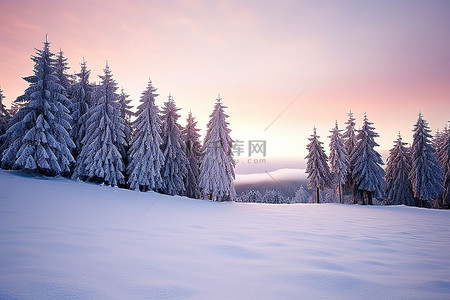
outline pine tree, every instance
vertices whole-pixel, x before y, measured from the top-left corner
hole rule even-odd
[[[68,97],[70,87],[72,83],[72,76],[67,74],[67,72],[70,68],[67,61],[68,60],[65,56],[64,58],[64,53],[60,48],[60,50],[57,54],[56,60],[55,63],[55,74],[58,78],[59,80],[59,84],[63,86],[66,92],[66,96]]]
[[[131,101],[133,101],[127,98],[130,96],[125,93],[123,87],[118,97],[118,102],[120,105],[120,114],[121,118],[125,120],[126,128],[126,132],[125,130],[127,144],[130,144],[131,140],[132,130],[131,121],[131,117],[135,115],[134,114],[130,109],[134,106],[130,105]],[[121,150],[122,156],[124,157],[124,161],[126,161],[126,154],[128,151],[128,147],[125,147],[125,148]]]
[[[161,189],[163,185],[161,174],[161,169],[164,163],[164,156],[160,149],[162,143],[162,139],[160,134],[161,126],[161,121],[159,115],[159,108],[155,103],[155,99],[158,95],[150,80],[146,89],[142,94],[138,108],[136,120],[133,122],[134,130],[133,140],[129,152],[129,163],[127,167],[128,180],[128,184],[131,189],[144,191]]]
[[[81,151],[82,145],[82,140],[84,139],[86,131],[86,123],[88,118],[89,106],[90,105],[93,88],[89,82],[90,70],[87,69],[87,63],[83,57],[83,61],[81,64],[81,71],[75,75],[80,79],[70,87],[71,103],[70,110],[72,114],[72,128],[70,132],[71,137],[74,142],[76,147],[73,152],[73,156],[76,158]]]
[[[308,155],[304,158],[307,159],[307,166],[306,173],[308,173],[307,180],[308,178],[308,188],[316,190],[316,203],[320,203],[320,191],[330,187],[332,182],[332,178],[329,167],[327,163],[328,158],[324,151],[322,144],[324,143],[318,141],[319,137],[316,132],[316,128],[314,128],[314,132],[309,139],[310,143],[307,145]]]
[[[199,182],[200,164],[202,154],[200,140],[199,142],[200,134],[197,132],[201,130],[196,128],[197,123],[191,112],[188,115],[186,127],[183,130],[182,134],[183,140],[185,144],[185,152],[188,162],[189,162],[187,175],[185,178],[186,196],[193,198],[199,198],[200,196]]]
[[[356,125],[354,116],[351,110],[350,110],[346,124],[346,128],[342,136],[344,143],[349,163],[346,181],[344,185],[344,190],[347,192],[352,192],[353,194],[354,188],[354,184],[352,174],[353,170],[353,166],[350,159],[352,155],[354,149],[356,145],[356,130],[355,125]],[[354,204],[356,200],[352,195]]]
[[[20,169],[50,175],[57,175],[66,173],[70,171],[70,165],[74,160],[70,152],[74,145],[68,133],[71,119],[66,105],[69,101],[65,96],[65,89],[58,83],[58,79],[54,74],[55,70],[53,55],[50,51],[50,44],[46,39],[42,50],[36,49],[36,55],[31,57],[35,64],[33,76],[27,77],[29,82],[34,82],[24,93],[30,96],[30,103],[15,115],[6,134],[7,147],[3,153],[2,166],[8,168]]]
[[[336,120],[335,127],[330,131],[332,134],[330,137],[331,140],[330,145],[330,159],[331,171],[334,182],[337,185],[340,203],[343,203],[342,194],[342,186],[345,184],[349,170],[348,153],[347,155],[345,144],[344,146],[342,136],[338,127],[337,121]]]
[[[450,128],[446,127],[442,135],[442,143],[440,149],[438,153],[438,160],[443,170],[443,183],[444,191],[440,200],[438,207],[443,208],[450,208]]]
[[[380,199],[383,197],[385,186],[385,182],[384,180],[385,172],[380,165],[384,165],[380,154],[373,147],[379,146],[373,139],[379,135],[374,131],[375,127],[370,126],[374,123],[369,122],[366,113],[364,116],[363,125],[357,136],[357,143],[354,149],[350,160],[353,167],[353,178],[356,188],[362,195],[363,204],[365,204],[365,198],[367,198],[369,206],[373,204],[372,199],[374,197]]]
[[[276,190],[266,190],[263,196],[263,203],[278,204],[287,203],[289,199],[284,196],[283,195],[280,191]]]
[[[107,63],[104,71],[104,75],[100,75],[102,82],[99,88],[101,97],[93,108],[86,123],[86,133],[82,143],[82,149],[77,159],[75,170],[72,177],[75,179],[80,178],[84,180],[92,180],[114,186],[125,184],[123,172],[125,168],[121,155],[119,151],[120,147],[126,144],[125,137],[125,121],[120,116],[120,106],[117,100],[118,96],[115,92],[117,89],[117,85]]]
[[[249,190],[245,192],[242,192],[240,196],[241,197],[238,197],[237,201],[241,202],[260,203],[263,201],[263,197],[261,193],[259,191],[255,190]]]
[[[235,178],[234,167],[235,169],[235,162],[233,158],[232,145],[233,141],[229,135],[231,131],[228,127],[229,123],[225,120],[229,117],[223,112],[226,107],[222,105],[220,95],[216,101],[213,113],[210,116],[211,118],[207,126],[207,130],[203,147],[204,154],[200,167],[199,186],[202,192],[203,197],[219,201],[235,199],[235,191],[233,185],[233,181]]]
[[[414,127],[413,143],[411,148],[412,154],[412,167],[409,175],[412,185],[414,196],[420,200],[420,206],[424,207],[424,201],[430,203],[440,197],[444,189],[442,184],[443,180],[443,171],[433,154],[435,151],[430,142],[431,136],[427,121],[424,120],[422,114],[419,112],[418,120]]]
[[[408,149],[404,146],[408,143],[401,142],[403,141],[399,132],[398,138],[395,142],[395,146],[390,150],[390,154],[387,160],[386,176],[386,199],[388,204],[398,205],[402,204],[410,206],[414,206],[415,202],[412,191],[411,183],[409,179],[409,173],[411,169],[411,160]]]
[[[1,136],[6,132],[8,125],[9,120],[10,122],[11,116],[9,112],[6,108],[4,104],[3,105],[3,100],[5,97],[1,88],[1,85],[0,88],[0,149],[4,142]],[[1,159],[1,152],[0,154],[0,161]]]
[[[176,122],[180,116],[178,112],[180,109],[176,107],[175,103],[172,97],[169,94],[168,101],[164,103],[164,107],[162,113],[162,142],[161,149],[164,156],[164,164],[161,173],[163,180],[163,186],[161,190],[162,193],[170,195],[183,195],[185,191],[184,178],[187,174],[187,169],[188,161],[184,152],[184,143],[181,136],[181,126]]]
[[[307,203],[310,196],[308,192],[304,189],[303,185],[301,185],[299,189],[295,193],[295,195],[291,202],[292,203]]]

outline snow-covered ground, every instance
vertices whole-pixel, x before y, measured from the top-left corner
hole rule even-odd
[[[284,205],[220,203],[159,195],[151,192],[142,193],[72,181],[60,178],[31,177],[22,173],[0,170],[0,299],[236,299],[441,299],[450,298],[450,234],[450,211],[444,211],[403,207],[369,207],[332,204],[306,204]]]

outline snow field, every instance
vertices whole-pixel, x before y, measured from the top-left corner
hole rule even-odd
[[[450,211],[422,209],[402,206],[390,207],[370,207],[333,204],[304,204],[284,205],[221,203],[160,195],[152,192],[144,193],[78,182],[60,178],[32,177],[20,172],[0,171],[0,299],[273,299],[448,299],[450,294],[450,264],[448,258],[450,239],[446,229],[450,227]]]

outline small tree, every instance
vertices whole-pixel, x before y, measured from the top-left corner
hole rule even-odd
[[[100,75],[102,82],[100,87],[100,91],[101,98],[97,100],[87,121],[85,138],[82,141],[82,149],[77,160],[73,178],[79,178],[107,184],[112,186],[123,185],[125,181],[123,173],[125,166],[119,151],[120,147],[126,144],[125,137],[125,121],[120,116],[120,108],[115,91],[117,90],[117,86],[107,63],[104,71],[104,75]]]
[[[134,106],[130,105],[131,101],[131,100],[127,98],[130,96],[125,93],[123,88],[122,87],[121,92],[118,96],[118,102],[120,106],[120,116],[125,122],[125,135],[126,145],[130,145],[131,143],[132,132],[131,117],[135,115],[130,109]],[[127,154],[129,147],[130,146],[123,146],[120,150],[121,153],[124,161],[127,165],[128,157],[127,159]]]
[[[70,86],[71,86],[73,80],[72,76],[67,74],[67,72],[70,68],[67,61],[68,60],[65,56],[64,58],[64,53],[60,48],[60,50],[57,54],[57,56],[55,62],[55,74],[58,78],[59,79],[59,83],[63,86],[66,92],[66,97],[69,97]]]
[[[197,123],[191,112],[188,115],[186,127],[183,130],[182,134],[183,140],[185,144],[185,152],[188,162],[189,162],[187,175],[185,178],[186,196],[193,198],[199,198],[200,196],[199,182],[200,164],[202,154],[200,140],[199,142],[200,134],[197,132],[201,130],[196,128]]]
[[[372,198],[375,197],[379,199],[383,197],[385,185],[384,177],[385,173],[381,166],[383,163],[381,156],[378,152],[374,150],[374,147],[379,146],[373,139],[379,135],[374,131],[375,127],[370,126],[374,123],[369,122],[366,113],[364,116],[363,125],[357,136],[357,144],[353,151],[351,158],[351,164],[353,167],[353,179],[356,187],[360,193],[362,193],[363,206],[366,198],[369,205],[373,204]]]
[[[70,152],[74,145],[68,133],[71,119],[66,105],[69,101],[65,96],[65,89],[58,83],[58,79],[54,74],[55,70],[53,55],[50,51],[50,44],[46,39],[43,50],[36,49],[36,55],[32,56],[34,63],[34,75],[26,79],[31,84],[24,94],[29,96],[30,103],[18,113],[14,117],[5,135],[6,146],[2,160],[2,167],[20,169],[50,175],[57,175],[66,173],[70,171],[70,165],[74,160]]]
[[[438,153],[438,159],[441,166],[443,170],[443,182],[444,190],[438,207],[445,208],[450,208],[450,128],[446,127],[443,133],[442,143],[440,149]]]
[[[2,136],[6,131],[7,129],[8,122],[10,121],[11,117],[10,113],[9,112],[6,108],[4,104],[3,105],[3,100],[5,97],[1,88],[0,86],[0,149],[4,142]],[[1,152],[0,154],[0,162],[1,160]]]
[[[155,102],[155,98],[159,95],[155,93],[157,89],[153,87],[151,80],[149,80],[148,86],[142,94],[137,113],[137,119],[133,122],[134,130],[134,136],[132,144],[129,151],[129,163],[127,167],[128,179],[128,184],[131,189],[140,189],[143,191],[159,189],[163,187],[163,183],[161,175],[161,169],[164,163],[164,156],[160,149],[162,143],[162,139],[160,135],[161,125],[161,121],[159,115],[159,109]]]
[[[318,140],[319,137],[316,132],[316,128],[314,128],[314,132],[309,139],[310,143],[307,145],[308,155],[304,158],[307,159],[307,166],[306,173],[308,173],[307,180],[308,178],[308,188],[316,190],[316,203],[320,203],[320,190],[323,190],[331,186],[332,178],[329,167],[327,163],[328,158],[324,151],[322,144],[324,144]]]
[[[295,193],[295,195],[291,202],[292,203],[308,203],[308,200],[310,196],[308,192],[304,188],[302,184],[299,189]]]
[[[411,148],[412,152],[412,167],[408,178],[411,180],[414,196],[420,200],[420,207],[424,207],[424,201],[430,203],[440,197],[444,189],[442,184],[443,180],[443,171],[433,154],[435,150],[432,146],[430,141],[431,137],[430,130],[427,123],[423,118],[421,113],[419,113],[418,119],[414,127],[413,143]]]
[[[395,141],[395,146],[390,150],[390,154],[387,160],[386,177],[386,199],[388,204],[398,205],[402,204],[410,206],[414,206],[415,202],[410,181],[408,176],[411,169],[410,157],[408,149],[404,146],[407,144],[403,142],[400,133],[399,133],[397,141]]]
[[[225,106],[222,105],[220,95],[215,104],[214,110],[210,117],[211,118],[207,126],[207,131],[203,147],[204,155],[201,163],[199,181],[199,186],[203,193],[203,197],[207,197],[211,200],[223,201],[224,200],[234,200],[235,196],[235,191],[233,185],[233,181],[235,178],[234,167],[235,169],[235,162],[233,158],[232,145],[233,141],[229,135],[231,131],[228,127],[229,123],[225,120],[229,117],[224,112]]]
[[[175,103],[172,97],[169,95],[168,101],[164,103],[164,107],[162,113],[162,142],[161,149],[164,156],[164,164],[161,173],[163,180],[162,192],[169,195],[183,195],[185,188],[183,181],[187,174],[187,168],[188,162],[184,150],[184,143],[181,137],[181,126],[176,122],[180,116],[177,112],[181,109],[176,107]]]
[[[345,146],[343,143],[342,137],[336,120],[335,127],[330,131],[332,134],[330,137],[331,140],[330,145],[330,161],[332,176],[337,187],[339,198],[339,202],[343,204],[342,193],[342,187],[345,183],[347,179],[347,175],[349,170],[349,166],[348,157]]]
[[[346,123],[346,128],[342,136],[344,143],[349,163],[346,181],[343,189],[347,192],[349,191],[353,192],[354,188],[354,184],[352,175],[353,171],[353,166],[350,159],[354,150],[357,141],[356,137],[355,118],[351,110],[348,115],[348,119]],[[356,200],[353,196],[353,202],[356,203]]]

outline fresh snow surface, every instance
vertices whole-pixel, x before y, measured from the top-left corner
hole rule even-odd
[[[450,299],[450,234],[450,211],[422,209],[401,206],[393,207],[328,204],[305,204],[283,205],[232,203],[221,203],[160,195],[152,192],[143,193],[56,178],[30,176],[24,173],[0,170],[0,299],[273,299]]]

